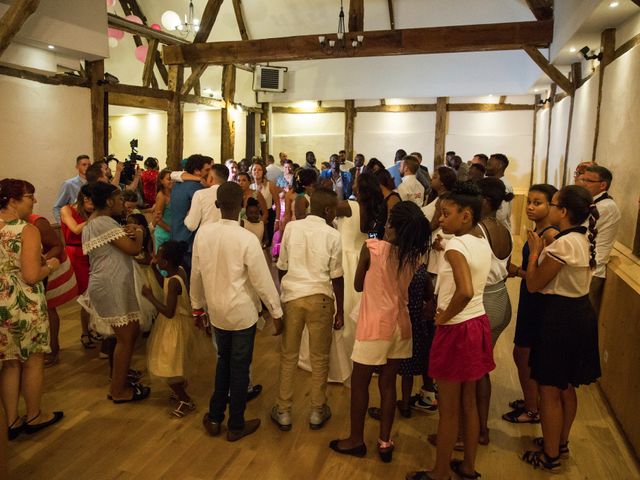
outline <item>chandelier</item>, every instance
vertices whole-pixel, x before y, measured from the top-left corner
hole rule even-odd
[[[184,16],[184,20],[183,22],[179,14],[174,11],[170,10],[165,11],[162,16],[161,19],[162,24],[166,30],[172,31],[184,37],[188,37],[191,33],[195,34],[199,30],[200,20],[194,16],[194,10],[193,1],[190,0],[187,12]]]
[[[335,39],[322,35],[317,37],[320,45],[320,46],[326,53],[331,54],[338,49],[345,51],[347,50],[347,46],[350,46],[354,51],[362,45],[365,36],[361,34],[357,35],[350,40],[346,37],[344,12],[343,5],[343,1],[341,0],[340,3],[340,8],[337,31]]]

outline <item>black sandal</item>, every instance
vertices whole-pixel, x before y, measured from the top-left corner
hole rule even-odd
[[[502,415],[502,419],[510,423],[516,423],[514,424],[523,423],[527,423],[536,424],[540,423],[540,418],[539,413],[527,410],[519,410],[515,409]],[[520,417],[522,414],[526,414],[526,419],[521,421]]]
[[[524,399],[519,399],[509,402],[508,406],[512,409],[515,410],[524,410],[526,406]]]
[[[329,444],[329,448],[338,453],[345,455],[349,455],[357,457],[362,457],[366,456],[367,450],[366,446],[364,443],[360,445],[350,448],[346,449],[338,447],[340,440],[332,440]]]
[[[8,440],[12,441],[15,439],[23,432],[25,424],[25,419],[22,417],[17,417],[14,421],[8,428]],[[16,423],[20,421],[22,422],[17,425],[16,427]]]
[[[480,478],[481,474],[476,471],[472,474],[468,474],[463,471],[463,460],[451,460],[450,465],[452,471],[461,478],[464,479],[474,480]]]
[[[392,460],[393,451],[395,447],[393,440],[390,439],[388,442],[385,442],[380,439],[379,438],[377,442],[378,452],[381,460],[385,463],[390,463]]]
[[[64,417],[64,413],[61,411],[53,411],[53,418],[45,422],[33,425],[34,424],[30,424],[40,416],[41,412],[31,419],[26,421],[23,425],[23,431],[27,434],[33,434],[38,432],[60,421]]]
[[[82,334],[80,338],[81,338],[81,342],[82,346],[86,349],[95,349],[96,345],[89,334]]]
[[[559,473],[561,466],[561,462],[559,461],[559,457],[550,457],[543,450],[539,451],[525,451],[521,459],[525,462],[533,466],[534,469],[541,469],[553,473]]]
[[[565,459],[569,457],[569,449],[568,444],[568,440],[566,443],[562,444],[559,445],[559,456],[561,459]],[[544,438],[542,437],[537,437],[532,440],[534,444],[542,449],[544,449]]]
[[[107,395],[107,398],[111,400],[115,404],[120,404],[132,402],[135,402],[146,399],[149,395],[151,390],[149,387],[137,384],[132,385],[133,390],[133,394],[132,398],[128,399],[121,399],[119,400],[113,399],[111,395]]]

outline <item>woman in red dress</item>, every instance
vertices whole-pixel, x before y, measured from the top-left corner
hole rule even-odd
[[[81,236],[88,217],[92,213],[94,208],[90,198],[85,192],[85,187],[81,188],[76,205],[66,205],[60,210],[61,226],[65,241],[65,249],[75,273],[78,289],[78,294],[81,295],[87,290],[89,279],[89,271],[90,269],[88,256],[83,254]],[[82,329],[81,340],[83,346],[87,349],[92,349],[96,346],[89,332],[89,313],[81,308],[80,315]]]

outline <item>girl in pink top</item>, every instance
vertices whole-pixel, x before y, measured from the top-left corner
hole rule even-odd
[[[354,281],[355,290],[363,292],[356,333],[356,340],[352,356],[353,364],[351,391],[351,433],[349,438],[330,442],[330,448],[339,453],[363,457],[367,451],[363,438],[365,417],[369,399],[368,388],[374,371],[381,366],[378,382],[381,396],[381,409],[380,436],[377,449],[383,462],[391,462],[394,445],[390,437],[396,404],[396,377],[401,359],[412,357],[411,325],[408,308],[408,286],[430,242],[430,230],[429,223],[419,208],[413,202],[403,201],[393,207],[385,229],[384,240],[368,239],[362,249]]]

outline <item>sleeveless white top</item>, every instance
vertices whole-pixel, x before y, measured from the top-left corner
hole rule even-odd
[[[492,286],[504,280],[508,277],[508,270],[507,268],[511,253],[504,259],[499,259],[494,253],[492,248],[491,250],[491,265],[487,279],[486,286]],[[480,224],[478,224],[483,233],[485,239],[489,240],[489,236],[484,227]]]
[[[269,182],[266,182],[261,184],[259,189],[257,189],[262,195],[264,197],[267,207],[268,208],[272,208],[271,207],[273,203],[273,199],[271,194]],[[256,190],[256,185],[254,182],[251,186],[251,190]]]

